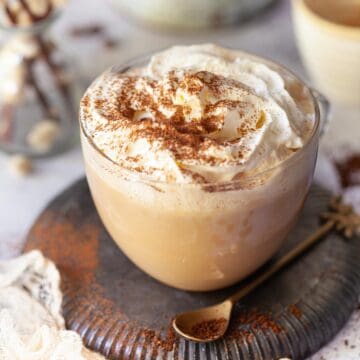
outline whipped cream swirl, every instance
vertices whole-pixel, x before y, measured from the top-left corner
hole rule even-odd
[[[303,146],[312,123],[313,116],[302,112],[286,89],[285,83],[280,75],[265,65],[250,59],[244,54],[210,45],[200,45],[187,47],[175,47],[153,56],[148,66],[123,73],[109,71],[96,80],[86,93],[81,103],[80,118],[83,128],[92,141],[106,156],[126,169],[152,180],[179,183],[215,183],[233,180],[245,174],[254,175],[281,162]]]

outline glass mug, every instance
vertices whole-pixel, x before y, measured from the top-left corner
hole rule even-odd
[[[315,116],[313,130],[306,144],[292,156],[276,166],[252,177],[223,183],[205,184],[179,184],[133,179],[131,173],[111,160],[97,148],[81,125],[81,140],[88,183],[98,212],[106,228],[121,250],[141,269],[159,281],[177,288],[195,291],[205,291],[218,289],[234,284],[252,273],[272,257],[279,249],[298,218],[311,184],[316,162],[320,131],[321,117],[325,118],[328,106],[326,100],[305,85],[285,68],[261,58],[246,53],[248,57],[264,63],[295,84],[294,91],[300,86],[303,94],[309,97]],[[144,66],[149,58],[130,62],[111,71],[121,72],[133,67]],[[320,107],[324,108],[324,116],[320,116]]]

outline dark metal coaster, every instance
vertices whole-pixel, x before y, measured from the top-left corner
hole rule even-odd
[[[39,248],[58,265],[62,276],[63,310],[67,327],[76,331],[81,335],[86,345],[112,359],[169,359],[188,360],[277,359],[283,357],[302,359],[316,351],[333,337],[345,323],[356,306],[360,289],[360,238],[345,241],[342,237],[332,233],[318,245],[237,305],[234,312],[232,323],[225,339],[209,344],[196,344],[176,337],[170,326],[171,319],[176,313],[214,303],[230,294],[238,285],[229,289],[208,293],[192,293],[176,290],[161,284],[149,277],[133,265],[114,244],[100,221],[93,204],[86,181],[82,179],[73,185],[54,200],[38,219],[30,232],[25,250]],[[282,251],[286,251],[294,244],[309,235],[318,225],[318,215],[326,209],[329,199],[328,193],[314,185],[300,220]]]

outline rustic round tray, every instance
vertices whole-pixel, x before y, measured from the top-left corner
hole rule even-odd
[[[159,283],[142,272],[127,259],[113,242],[101,223],[92,201],[86,181],[82,179],[65,191],[52,202],[37,220],[29,234],[25,250],[38,248],[58,266],[62,275],[63,311],[67,327],[76,331],[81,335],[86,345],[112,359],[176,359],[180,360],[223,359],[277,359],[283,357],[302,359],[313,353],[330,340],[344,324],[356,306],[360,289],[360,238],[346,240],[333,232],[318,245],[245,299],[237,304],[229,331],[224,339],[208,344],[192,343],[176,336],[170,327],[171,319],[176,313],[214,303],[225,297],[242,284],[227,289],[209,293],[192,293],[176,290]],[[286,252],[297,242],[303,239],[318,226],[318,215],[328,207],[329,195],[317,186],[313,186],[300,220],[281,252]]]

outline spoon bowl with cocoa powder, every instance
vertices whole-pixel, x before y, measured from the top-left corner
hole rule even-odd
[[[227,300],[219,304],[190,312],[181,314],[176,317],[173,322],[173,326],[177,333],[191,341],[200,342],[210,342],[220,338],[224,335],[228,327],[233,305],[232,300]]]

